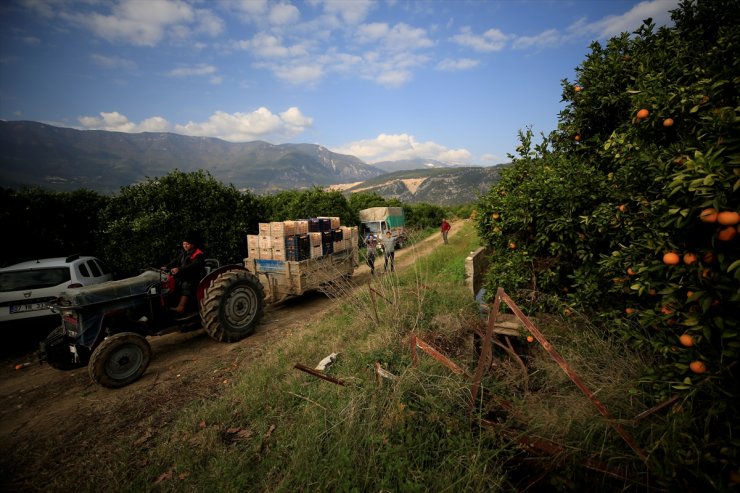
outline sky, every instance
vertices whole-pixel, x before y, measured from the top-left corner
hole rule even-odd
[[[671,25],[669,10],[676,9],[678,0],[422,0],[1,0],[0,5],[0,120],[28,120],[77,129],[128,132],[163,132],[218,138],[231,142],[308,143],[358,157],[367,163],[413,158],[434,159],[458,165],[486,166],[506,162],[518,144],[518,132],[529,127],[538,135],[556,129],[558,113],[563,109],[561,80],[576,83],[576,68],[584,61],[591,43],[636,30],[647,17],[658,25]]]

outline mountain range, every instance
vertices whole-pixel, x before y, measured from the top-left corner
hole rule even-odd
[[[285,144],[275,145],[261,141],[233,143],[214,138],[184,136],[170,133],[130,133],[64,128],[31,121],[0,121],[0,186],[8,188],[39,187],[54,191],[70,191],[83,188],[106,194],[117,193],[122,187],[165,175],[174,169],[187,172],[204,169],[219,181],[259,194],[289,189],[300,189],[315,186],[337,186],[347,191],[371,190],[385,197],[395,197],[405,202],[425,202],[441,204],[473,202],[477,193],[486,189],[497,180],[498,168],[460,168],[439,161],[419,159],[368,164],[354,156],[335,153],[320,145],[308,144]]]

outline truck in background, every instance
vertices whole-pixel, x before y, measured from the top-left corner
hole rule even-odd
[[[386,231],[390,230],[396,242],[396,247],[401,248],[407,239],[405,228],[405,217],[402,207],[375,207],[359,210],[359,217],[361,222],[363,239],[371,232],[380,239],[385,237]]]

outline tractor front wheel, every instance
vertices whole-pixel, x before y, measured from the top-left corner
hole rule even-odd
[[[139,334],[131,332],[124,332],[107,337],[92,353],[88,367],[90,377],[97,384],[110,388],[119,388],[127,385],[137,380],[146,370],[150,362],[152,353],[151,348],[146,338]]]

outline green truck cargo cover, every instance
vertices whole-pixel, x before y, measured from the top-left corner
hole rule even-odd
[[[385,221],[390,228],[405,227],[405,220],[402,207],[376,207],[372,208],[364,209],[359,212],[360,221],[363,222]]]

